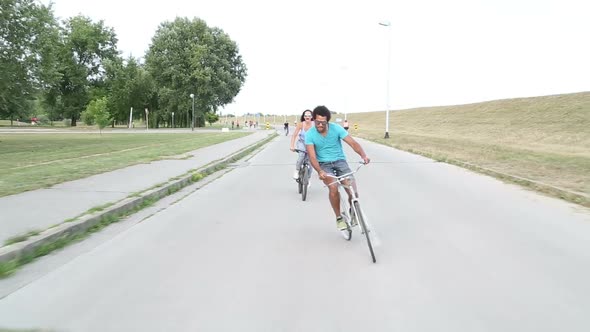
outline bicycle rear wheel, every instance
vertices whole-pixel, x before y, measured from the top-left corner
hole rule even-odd
[[[354,207],[356,211],[355,213],[358,222],[361,227],[362,231],[365,235],[373,263],[376,263],[376,259],[371,241],[369,233],[370,231],[367,226],[364,218],[364,214],[361,209],[360,207],[360,203],[357,201],[354,202]]]
[[[302,197],[302,201],[305,201],[306,199],[309,181],[308,174],[309,170],[307,165],[302,165],[303,172],[300,172],[300,182],[302,185],[302,192],[301,190]]]

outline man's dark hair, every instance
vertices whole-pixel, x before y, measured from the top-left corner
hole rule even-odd
[[[331,118],[331,112],[327,107],[322,105],[323,106],[317,106],[315,109],[314,107],[313,114],[312,114],[314,121],[318,115],[321,116],[326,117],[326,121],[328,121],[329,122]]]

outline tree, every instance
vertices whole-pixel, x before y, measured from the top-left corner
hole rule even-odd
[[[96,124],[98,125],[101,135],[102,133],[102,129],[104,129],[111,121],[111,117],[105,107],[96,112],[95,117]]]
[[[219,116],[217,114],[211,113],[206,113],[206,118],[208,123],[209,121],[210,125],[210,126],[214,123],[218,121],[219,121]]]
[[[113,29],[104,26],[103,20],[95,23],[85,16],[76,16],[65,21],[59,46],[58,61],[58,71],[61,79],[55,83],[47,93],[46,102],[53,107],[59,106],[62,111],[62,116],[71,119],[71,125],[76,127],[76,122],[81,112],[85,109],[88,102],[93,97],[100,97],[104,95],[104,83],[105,73],[104,62],[109,59],[114,60],[118,54],[116,47],[117,39]]]
[[[0,42],[0,118],[7,118],[14,119],[18,117],[22,118],[31,116],[29,106],[35,97],[37,91],[56,78],[54,67],[55,46],[58,36],[58,29],[57,22],[52,14],[51,5],[45,6],[34,0],[0,0]]]
[[[100,133],[102,134],[102,130],[109,124],[112,118],[108,111],[107,112],[108,98],[103,96],[102,98],[95,100],[91,101],[88,105],[86,109],[81,115],[82,119],[87,125],[91,125],[96,124],[99,128]]]
[[[197,122],[197,126],[203,126],[206,110],[215,109],[231,102],[239,92],[245,80],[247,73],[246,67],[243,62],[236,43],[220,29],[208,27],[204,20],[199,19],[177,18],[172,22],[165,22],[161,24],[152,39],[152,43],[146,55],[146,65],[149,72],[154,79],[158,88],[159,106],[169,112],[184,114],[192,107],[190,94],[195,93],[195,115]]]
[[[129,111],[131,106],[135,110],[143,111],[146,106],[151,109],[156,92],[155,85],[152,78],[139,62],[136,58],[130,57],[125,60],[119,59],[105,61],[106,77],[105,84],[107,92],[109,96],[109,103],[107,108],[115,121],[126,123],[129,119]]]

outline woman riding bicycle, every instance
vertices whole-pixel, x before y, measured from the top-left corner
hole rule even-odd
[[[302,151],[306,151],[305,138],[306,132],[314,126],[312,119],[312,110],[305,110],[300,117],[300,121],[297,125],[291,139],[290,149],[293,151],[299,150],[298,153],[298,158],[296,164],[296,168],[293,174],[293,177],[296,181],[299,177],[299,171],[306,157],[306,153]]]

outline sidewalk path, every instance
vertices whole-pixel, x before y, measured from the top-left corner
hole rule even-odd
[[[128,167],[78,180],[62,183],[46,189],[41,189],[3,197],[0,198],[0,248],[7,239],[34,230],[43,230],[77,216],[91,208],[118,201],[132,194],[152,187],[157,184],[167,181],[171,178],[181,175],[246,148],[264,139],[274,131],[260,130],[248,136],[199,149],[185,154],[193,156],[187,159],[179,160],[172,159],[156,161],[146,164],[140,164]]]

